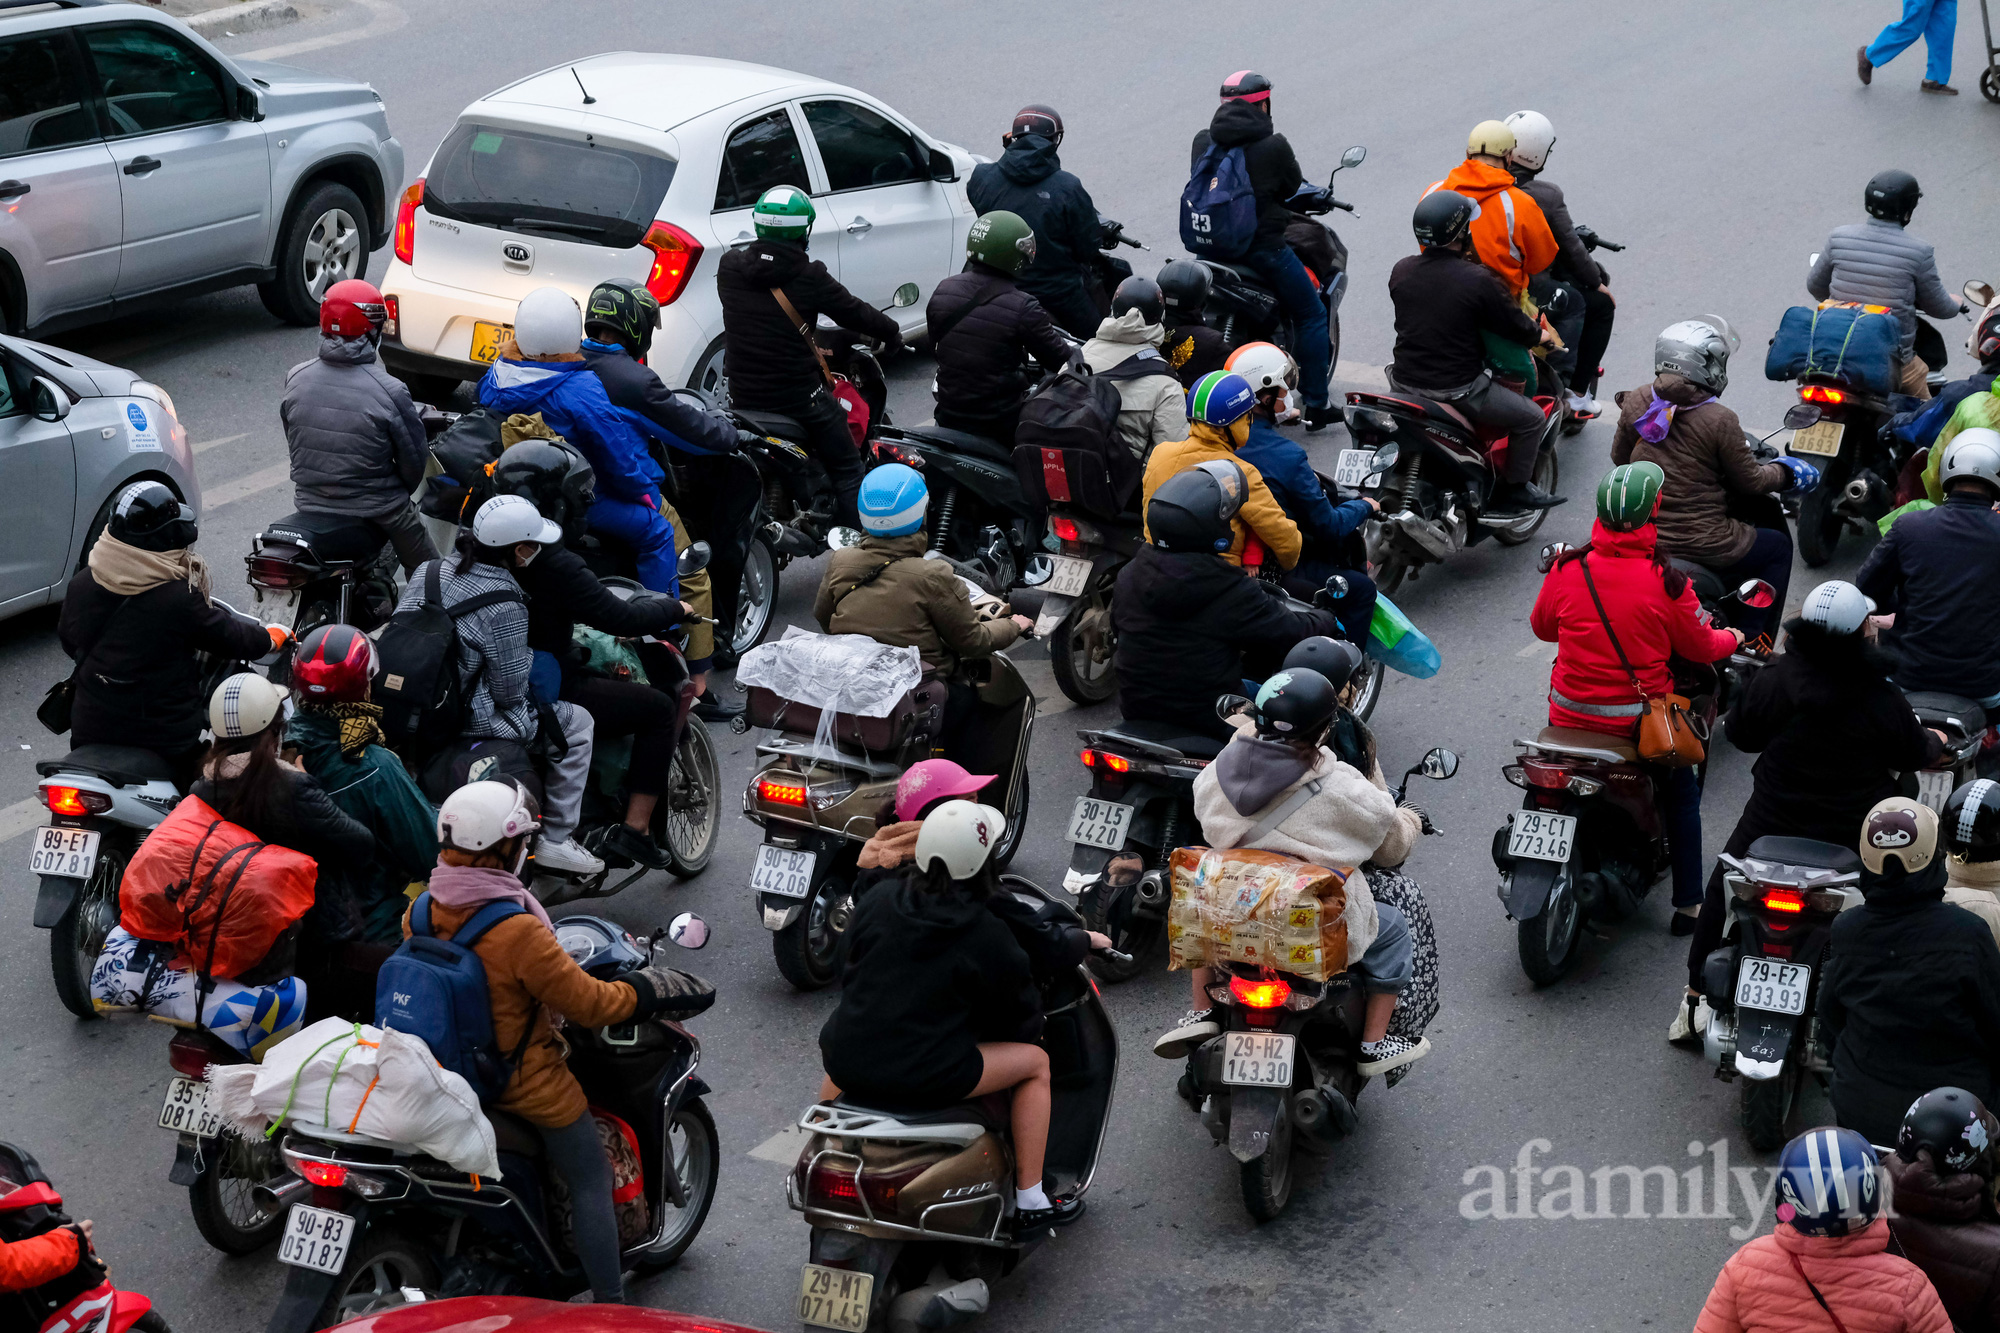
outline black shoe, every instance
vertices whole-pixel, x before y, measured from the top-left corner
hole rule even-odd
[[[1344,419],[1341,408],[1332,404],[1318,407],[1306,406],[1303,416],[1305,430],[1309,433],[1317,432]]]
[[[1566,498],[1552,495],[1530,482],[1506,483],[1497,488],[1488,506],[1489,516],[1550,509],[1566,502]]]
[[[727,644],[717,643],[712,651],[711,668],[716,671],[734,669],[739,663],[741,657]]]
[[[1023,1210],[1017,1214],[1016,1231],[1017,1235],[1047,1226],[1065,1226],[1082,1218],[1086,1208],[1086,1201],[1081,1196],[1055,1200],[1052,1208],[1044,1209]]]
[[[707,722],[729,722],[744,713],[743,703],[722,700],[711,687],[698,697],[693,706],[693,713]]]
[[[615,855],[654,870],[666,870],[670,863],[667,856],[647,834],[620,822],[607,830],[602,841],[602,850],[608,855]]]
[[[1698,916],[1685,913],[1675,910],[1670,919],[1670,935],[1677,937],[1691,936],[1696,931]]]

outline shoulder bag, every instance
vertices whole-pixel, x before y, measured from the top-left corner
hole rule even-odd
[[[812,334],[811,327],[799,313],[780,288],[772,287],[771,293],[786,317],[806,342],[830,391],[837,392],[838,386],[836,378]]]
[[[1677,694],[1648,696],[1616,636],[1588,568],[1587,556],[1577,562],[1599,617],[1618,659],[1647,711],[1638,718],[1637,750],[1643,761],[1668,767],[1689,767],[1704,762],[1706,735],[1687,698]]]

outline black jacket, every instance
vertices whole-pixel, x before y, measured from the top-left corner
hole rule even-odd
[[[1598,264],[1577,232],[1560,186],[1542,179],[1535,173],[1515,171],[1516,179],[1520,189],[1540,207],[1558,246],[1558,257],[1546,271],[1552,278],[1572,285],[1582,292],[1592,291],[1609,280],[1602,266]]]
[[[1473,383],[1486,367],[1482,329],[1530,348],[1540,340],[1540,328],[1510,298],[1496,275],[1467,255],[1439,248],[1401,259],[1392,269],[1388,285],[1395,311],[1395,339],[1391,371],[1396,381],[1413,389],[1456,390]]]
[[[783,412],[802,410],[825,382],[806,339],[774,299],[772,289],[781,288],[810,331],[823,313],[842,327],[898,345],[901,333],[895,320],[848,292],[803,246],[789,242],[757,240],[724,252],[716,280],[724,316],[725,368],[732,402],[736,407]]]
[[[1166,324],[1166,334],[1160,349],[1163,356],[1173,365],[1175,374],[1185,389],[1191,390],[1201,376],[1224,368],[1228,356],[1233,349],[1220,331],[1209,327],[1197,319],[1184,323],[1176,323],[1170,314]]]
[[[208,700],[201,695],[202,669],[195,654],[206,651],[223,658],[252,659],[271,651],[267,631],[206,600],[185,581],[167,582],[129,598],[108,592],[87,569],[77,572],[67,589],[57,628],[62,648],[81,664],[73,703],[71,743],[122,745],[169,753],[195,746],[207,721]]]
[[[577,553],[564,546],[546,546],[529,566],[512,571],[528,599],[528,647],[551,653],[568,666],[579,664],[583,651],[572,639],[577,622],[620,638],[661,635],[685,618],[679,602],[665,596],[643,595],[626,602],[608,590]]]
[[[1168,553],[1146,544],[1118,575],[1112,610],[1117,636],[1115,662],[1122,716],[1178,723],[1198,734],[1227,740],[1236,733],[1215,717],[1214,705],[1220,695],[1242,692],[1244,649],[1263,644],[1283,651],[1307,636],[1341,634],[1336,616],[1322,609],[1293,610],[1268,587],[1217,555]]]
[[[1038,977],[1077,967],[1089,953],[1088,931],[1057,920],[1044,920],[1038,911],[1004,890],[987,899],[986,906],[1006,924],[1029,962],[1032,973]]]
[[[1208,129],[1195,134],[1190,159],[1190,172],[1213,143],[1244,149],[1246,167],[1260,210],[1253,248],[1265,249],[1283,246],[1285,229],[1292,215],[1287,203],[1305,183],[1297,159],[1286,138],[1275,131],[1271,117],[1251,103],[1233,99],[1219,105]]]
[[[972,260],[963,271],[939,282],[926,308],[926,321],[937,362],[935,398],[946,411],[977,417],[1000,417],[1018,408],[1033,383],[1026,367],[1030,356],[1052,371],[1067,363],[1072,346],[1057,331],[1044,307],[1008,275]],[[974,302],[991,292],[998,292],[968,311]],[[941,339],[938,332],[960,316]]]
[[[274,814],[255,826],[245,825],[251,833],[268,843],[298,851],[323,863],[345,866],[364,865],[374,857],[375,839],[370,828],[337,806],[315,777],[285,765],[280,771],[289,790],[285,799],[274,807]],[[193,785],[190,793],[224,814],[240,779],[200,777]]]
[[[1885,612],[1896,612],[1896,624],[1887,636],[1901,658],[1896,681],[1907,690],[1945,691],[1978,701],[2000,693],[2000,656],[1993,647],[2000,639],[2000,517],[1981,496],[1949,492],[1939,508],[1901,517],[1868,556],[1854,582]]]
[[[623,349],[587,339],[580,345],[586,364],[602,383],[611,403],[648,419],[687,447],[686,453],[701,455],[726,454],[738,449],[737,430],[726,416],[704,411],[689,399],[673,394],[651,368],[627,355]]]
[[[978,165],[972,172],[967,185],[968,199],[977,214],[1006,209],[1021,216],[1036,236],[1036,257],[1018,277],[1019,286],[1032,293],[1082,293],[1085,288],[1085,266],[1097,252],[1100,232],[1096,207],[1078,177],[1061,168],[1055,144],[1043,135],[1016,135],[997,161]]]
[[[1835,636],[1796,619],[1787,625],[1786,648],[1768,667],[1752,673],[1726,719],[1727,736],[1738,749],[1757,754],[1752,795],[1740,818],[1758,836],[1777,835],[1813,838],[1843,846],[1853,845],[1870,808],[1897,791],[1896,775],[1921,768],[1938,757],[1942,746],[1920,723],[1890,678],[1895,659],[1855,635]]]
[[[1904,1113],[1914,1100],[1937,1086],[1956,1085],[1991,1103],[2000,1059],[2000,949],[1988,927],[1972,913],[1941,901],[1947,868],[1941,855],[1915,875],[1863,876],[1866,904],[1836,917],[1820,981],[1819,1018],[1832,1051],[1831,1097],[1840,1125],[1858,1130],[1876,1144],[1893,1143]]]
[[[983,1071],[978,1042],[1034,1040],[1041,1033],[1042,1015],[1028,960],[1001,917],[982,903],[956,893],[938,895],[919,888],[906,877],[877,883],[863,898],[848,932],[840,1002],[819,1033],[825,1071],[849,1098],[889,1109],[930,1109],[965,1099]]]

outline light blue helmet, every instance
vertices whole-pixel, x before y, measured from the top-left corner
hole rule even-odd
[[[928,501],[927,487],[921,474],[905,464],[895,463],[876,468],[865,475],[858,498],[859,516],[864,529],[872,535],[889,537],[906,535],[919,531],[924,525]]]
[[[1865,1230],[1878,1215],[1880,1204],[1876,1154],[1866,1138],[1851,1129],[1818,1127],[1792,1140],[1782,1151],[1777,1178],[1776,1218],[1806,1236],[1843,1236]]]

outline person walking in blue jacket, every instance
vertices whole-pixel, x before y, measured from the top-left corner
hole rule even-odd
[[[1903,0],[1901,16],[1882,30],[1873,42],[1857,50],[1857,74],[1864,85],[1870,84],[1875,67],[1890,61],[1922,36],[1925,40],[1928,58],[1925,76],[1920,86],[1922,92],[1956,96],[1957,89],[1949,85],[1958,0]]]

